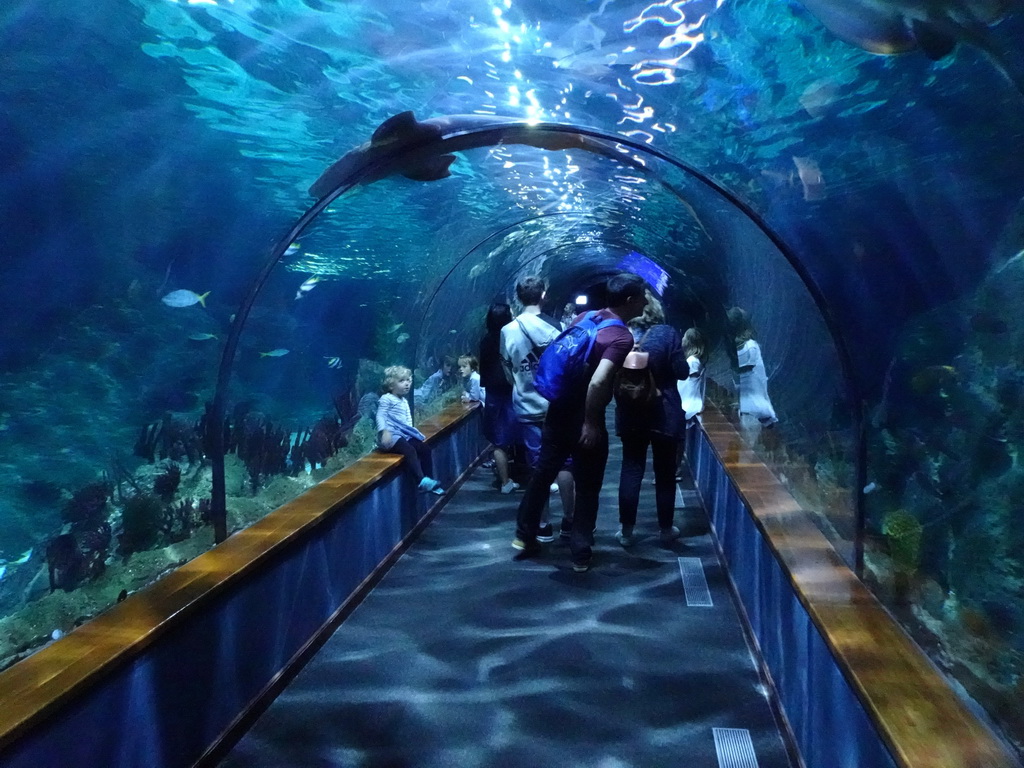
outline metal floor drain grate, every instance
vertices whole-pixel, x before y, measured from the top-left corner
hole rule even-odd
[[[714,739],[719,768],[759,768],[749,730],[745,729],[725,728],[713,728]]]
[[[687,606],[692,607],[713,607],[713,604],[701,559],[694,557],[680,557],[678,560]]]

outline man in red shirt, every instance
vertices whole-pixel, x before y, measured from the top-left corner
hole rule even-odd
[[[646,303],[646,283],[634,274],[620,273],[607,281],[607,307],[597,312],[596,321],[612,319],[622,321],[599,330],[588,360],[589,377],[580,385],[580,390],[567,392],[550,403],[542,431],[540,455],[518,511],[516,536],[512,546],[520,551],[516,559],[533,556],[542,551],[536,537],[544,504],[548,497],[550,486],[570,456],[575,484],[575,512],[570,543],[574,570],[581,573],[590,567],[599,496],[608,456],[608,434],[605,422],[605,410],[612,397],[614,376],[635,344],[625,323],[643,313]],[[577,323],[584,315],[578,315],[572,323]]]

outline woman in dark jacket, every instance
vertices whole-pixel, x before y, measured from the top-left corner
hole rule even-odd
[[[508,454],[516,440],[516,418],[513,410],[512,389],[503,369],[500,352],[501,338],[501,327],[513,321],[510,305],[503,303],[493,303],[489,309],[486,318],[486,333],[481,342],[479,352],[479,364],[480,382],[486,393],[483,417],[483,431],[485,436],[494,446],[494,466],[502,491],[507,493],[519,487],[510,478]]]
[[[615,433],[621,438],[623,454],[619,490],[619,513],[621,528],[616,537],[623,547],[631,546],[636,540],[633,532],[637,516],[640,491],[647,461],[647,447],[651,447],[654,471],[657,516],[662,541],[669,542],[679,537],[679,529],[673,525],[676,490],[675,480],[678,444],[685,432],[685,419],[676,381],[689,375],[689,368],[681,347],[681,337],[676,329],[664,323],[664,315],[659,302],[649,295],[647,308],[642,316],[630,324],[636,338],[648,355],[648,367],[653,377],[654,391],[649,400],[633,400],[616,395]]]

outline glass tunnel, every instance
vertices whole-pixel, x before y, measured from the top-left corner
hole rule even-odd
[[[514,286],[526,274],[547,280],[545,311],[557,317],[600,306],[604,281],[623,270],[644,276],[675,329],[700,328],[710,343],[708,403],[737,425],[736,351],[726,317],[732,306],[747,310],[761,348],[778,423],[750,446],[843,559],[1018,754],[1024,754],[1024,518],[1024,316],[1018,313],[1024,275],[1024,14],[1020,1],[926,3],[865,0],[561,0],[101,0],[87,4],[8,0],[0,10],[0,233],[0,490],[0,669],[10,667],[375,450],[374,400],[386,365],[410,367],[417,388],[451,356],[477,353],[491,303],[516,304]],[[412,401],[417,422],[460,400],[457,387]]]

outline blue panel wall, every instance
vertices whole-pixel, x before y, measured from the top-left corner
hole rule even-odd
[[[834,657],[804,608],[703,430],[689,430],[687,451],[695,481],[709,513],[732,578],[794,734],[800,752],[808,768],[895,768],[894,760],[835,661]]]
[[[42,766],[175,768],[193,764],[409,532],[438,497],[418,494],[410,477],[398,470],[366,495],[273,558],[269,563],[190,615],[132,661],[85,693],[0,755],[3,768],[38,768]],[[435,475],[448,488],[484,449],[478,408],[446,435],[432,440]]]

